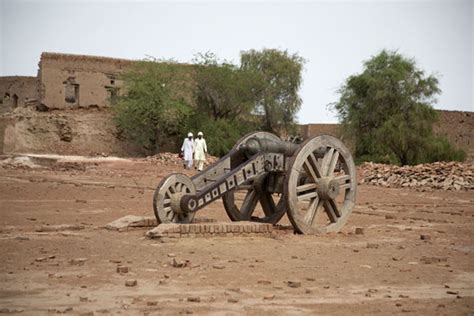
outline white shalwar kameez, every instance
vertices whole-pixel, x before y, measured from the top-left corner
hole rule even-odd
[[[185,168],[191,169],[193,164],[193,160],[194,144],[193,140],[188,138],[185,138],[182,145],[181,150],[183,153],[184,154]]]
[[[202,171],[203,169],[206,157],[205,158],[205,153],[207,153],[207,146],[206,142],[204,138],[197,138],[198,139],[195,139],[194,147],[195,145],[194,152],[194,158],[196,161],[197,167],[199,171]]]

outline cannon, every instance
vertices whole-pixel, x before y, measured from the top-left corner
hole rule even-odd
[[[153,200],[153,207],[158,223],[191,223],[196,212],[221,197],[227,214],[232,221],[247,220],[277,224],[286,212],[295,232],[305,234],[319,234],[339,231],[346,222],[355,204],[357,190],[356,169],[350,152],[340,140],[332,136],[324,135],[313,137],[300,144],[283,141],[275,135],[267,132],[255,132],[242,137],[225,156],[199,173],[191,177],[180,173],[174,173],[162,179],[154,193]]]

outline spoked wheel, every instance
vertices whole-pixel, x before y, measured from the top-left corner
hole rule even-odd
[[[180,203],[181,197],[186,194],[195,194],[196,192],[195,186],[189,177],[183,174],[176,173],[170,175],[162,180],[155,191],[153,199],[153,207],[158,223],[189,223],[193,220],[195,213],[186,213],[181,210]]]
[[[286,209],[284,199],[273,194],[265,191],[265,182],[267,175],[264,175],[250,182],[244,184],[238,187],[234,190],[224,195],[223,198],[224,207],[229,217],[233,221],[243,221],[248,220],[275,224],[280,220],[285,213]],[[260,202],[261,211],[257,211],[257,207]]]
[[[266,174],[258,178],[246,183],[227,193],[222,197],[225,209],[229,217],[233,221],[240,221],[249,220],[275,224],[282,218],[286,210],[285,201],[282,195],[273,194],[265,190],[265,185],[267,178]],[[265,132],[254,132],[248,134],[243,137],[234,145],[233,149],[237,149],[242,144],[252,137],[257,137],[261,139],[280,140],[277,136],[273,134]],[[258,212],[257,207],[259,203],[263,212]]]
[[[284,186],[284,193],[288,206],[288,216],[296,231],[305,234],[314,234],[339,231],[346,222],[355,204],[357,186],[355,165],[349,151],[340,140],[332,136],[324,135],[307,140],[293,157],[289,167]]]

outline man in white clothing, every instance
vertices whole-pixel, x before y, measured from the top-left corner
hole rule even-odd
[[[198,138],[195,140],[194,145],[194,158],[196,161],[196,163],[198,171],[202,171],[204,166],[205,160],[206,159],[207,147],[205,139],[203,138],[203,134],[204,133],[200,132],[198,134]]]
[[[193,139],[193,134],[190,132],[184,140],[181,149],[181,153],[183,154],[184,164],[184,168],[187,169],[191,169],[193,164],[193,153],[195,149]]]

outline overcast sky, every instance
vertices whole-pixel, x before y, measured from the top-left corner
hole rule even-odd
[[[298,116],[301,123],[338,121],[335,115],[326,106],[338,99],[337,90],[348,76],[361,71],[363,62],[384,48],[397,51],[416,60],[427,73],[439,75],[442,92],[435,107],[441,109],[474,111],[474,0],[362,1],[333,1],[297,2],[293,1],[233,2],[204,2],[198,1],[180,2],[50,1],[0,0],[0,75],[36,75],[40,55],[43,51],[107,56],[131,59],[141,59],[149,55],[160,58],[172,58],[181,62],[189,62],[197,52],[213,51],[221,58],[239,62],[239,54],[241,50],[268,48],[286,49],[292,53],[297,53],[307,60],[303,76],[304,81],[301,93],[303,104]]]

